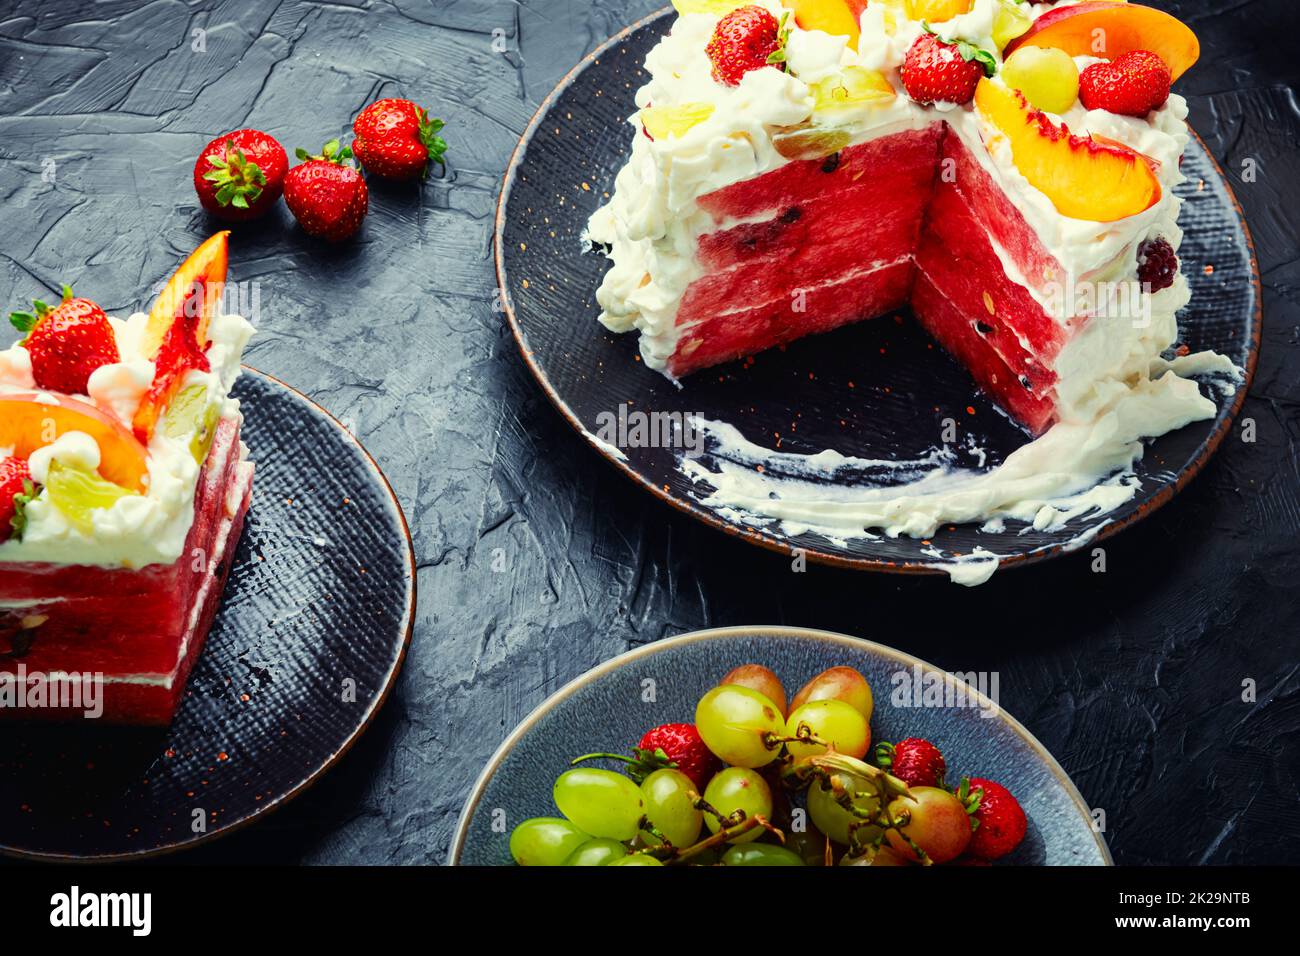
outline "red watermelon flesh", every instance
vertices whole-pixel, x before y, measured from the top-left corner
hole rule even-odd
[[[826,158],[790,162],[762,176],[736,183],[701,197],[699,203],[719,225],[729,225],[742,220],[769,218],[772,213],[856,186],[863,181],[890,174],[906,177],[918,166],[932,177],[941,137],[947,125],[937,122],[923,129],[901,132],[848,148]]]
[[[699,199],[719,228],[698,240],[697,259],[704,273],[686,289],[675,320],[682,334],[666,366],[677,377],[908,305],[931,335],[968,368],[976,383],[1032,433],[1039,434],[1055,420],[1055,358],[1079,324],[1062,328],[1022,285],[1008,277],[992,241],[996,241],[1009,261],[1040,289],[1061,278],[1062,269],[1015,206],[945,123],[888,135],[824,159],[791,162],[771,172],[718,190]],[[801,293],[805,310],[792,308]]]
[[[172,565],[130,569],[40,564],[15,565],[4,570],[5,593],[0,602],[0,673],[15,673],[21,663],[27,673],[73,672],[104,675],[105,720],[124,723],[167,723],[214,616],[250,495],[252,464],[239,461],[239,428],[235,422],[221,423],[195,493],[195,516],[181,558]],[[49,710],[0,710],[0,716],[59,719],[71,715]],[[33,619],[46,618],[32,628]]]
[[[879,315],[906,303],[914,269],[909,258],[897,262],[848,275],[826,285],[780,291],[775,298],[754,307],[714,315],[699,325],[685,330],[669,363],[669,371],[676,376],[683,376],[699,369],[751,355],[805,336],[828,331],[866,316]],[[800,297],[798,304],[804,311],[796,311],[796,294]]]
[[[916,277],[912,293],[912,310],[922,325],[936,341],[965,367],[980,388],[996,399],[1001,407],[1019,421],[1033,434],[1039,434],[1050,425],[1055,415],[1055,395],[1037,394],[1025,388],[988,341],[970,329],[970,316],[938,291],[926,274],[922,273]]]

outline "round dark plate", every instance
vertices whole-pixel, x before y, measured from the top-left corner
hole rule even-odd
[[[935,572],[946,557],[984,548],[1000,556],[1003,567],[1061,554],[1099,521],[1084,515],[1057,532],[1041,532],[1009,520],[1003,534],[982,533],[975,525],[945,526],[927,543],[908,538],[857,538],[838,544],[815,533],[787,534],[773,524],[756,530],[700,503],[700,488],[682,473],[671,448],[623,448],[621,456],[596,439],[601,417],[626,403],[639,411],[693,414],[733,425],[751,442],[790,453],[811,454],[828,448],[863,459],[919,459],[938,444],[944,419],[951,418],[998,464],[1028,438],[976,389],[969,376],[911,321],[866,321],[737,363],[696,373],[680,388],[639,362],[636,334],[616,335],[599,326],[594,295],[609,262],[597,252],[584,253],[580,238],[591,214],[606,201],[630,148],[635,91],[649,78],[641,67],[646,54],[670,28],[675,13],[670,7],[629,27],[581,62],[543,103],[517,146],[499,201],[495,245],[504,309],[528,364],[560,411],[602,454],[656,496],[711,525],[778,551],[802,550],[815,561],[873,570]],[[1181,316],[1182,341],[1192,350],[1216,349],[1246,371],[1246,381],[1227,402],[1209,384],[1201,387],[1220,407],[1215,419],[1190,425],[1151,442],[1136,471],[1142,485],[1134,498],[1106,517],[1098,538],[1115,533],[1165,503],[1199,470],[1227,432],[1253,377],[1259,343],[1261,293],[1253,247],[1240,209],[1219,167],[1196,137],[1185,153],[1182,264],[1193,289],[1192,303]]]
[[[244,439],[257,466],[252,504],[217,618],[174,722],[166,730],[96,726],[89,722],[52,725],[6,724],[0,738],[0,852],[43,859],[92,860],[144,856],[193,846],[233,830],[289,801],[338,761],[371,722],[396,678],[409,642],[415,601],[414,559],[409,531],[397,500],[378,466],[340,423],[306,397],[273,378],[246,368],[233,391],[245,410]]]
[[[845,665],[857,668],[874,688],[875,707],[871,723],[873,739],[894,741],[916,735],[932,741],[942,750],[952,774],[987,776],[1005,785],[1023,806],[1030,824],[1024,842],[1003,862],[1024,865],[1110,865],[1112,861],[1103,837],[1093,829],[1090,809],[1059,764],[1025,728],[999,708],[987,717],[978,707],[901,707],[892,702],[893,676],[901,671],[940,674],[945,672],[901,651],[861,639],[823,631],[775,626],[723,628],[696,632],[646,645],[594,668],[550,697],[521,723],[492,757],[470,794],[452,846],[450,862],[456,865],[510,865],[509,830],[524,818],[558,815],[551,801],[552,784],[574,756],[594,752],[627,752],[648,728],[662,723],[693,720],[695,702],[732,668],[747,661],[761,663],[778,673],[789,693],[827,667]],[[655,703],[644,702],[645,681],[654,680]],[[981,707],[991,703],[982,694],[975,697]]]

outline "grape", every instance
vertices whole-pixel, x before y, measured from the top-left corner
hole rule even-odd
[[[720,681],[720,685],[730,685],[743,686],[758,691],[774,703],[782,714],[786,714],[787,697],[783,685],[775,673],[762,665],[754,664],[746,664],[734,668]]]
[[[131,494],[128,490],[108,481],[95,472],[54,459],[49,465],[46,489],[48,499],[74,526],[88,533],[93,532],[93,511],[112,508],[118,500]]]
[[[895,852],[888,846],[881,846],[874,856],[869,858],[866,854],[855,856],[845,855],[841,860],[839,866],[909,866],[909,861]]]
[[[799,733],[801,725],[806,726],[813,736],[830,744],[835,751],[860,759],[865,755],[870,745],[870,729],[863,715],[842,699],[812,700],[792,712],[787,723],[787,733],[793,737]],[[788,751],[797,760],[809,756],[826,752],[828,748],[820,744],[787,742]]]
[[[802,831],[787,831],[786,836],[785,847],[796,853],[807,866],[824,866],[825,860],[826,836],[814,827],[809,827]]]
[[[869,684],[859,672],[850,667],[840,666],[828,669],[817,675],[802,687],[791,702],[792,711],[811,701],[833,699],[842,700],[857,709],[869,723],[873,710],[873,695]]]
[[[526,819],[514,828],[509,841],[511,855],[518,864],[524,866],[561,866],[571,854],[592,838],[568,820],[550,817]]]
[[[1009,87],[1020,90],[1031,105],[1037,109],[1056,114],[1063,114],[1077,101],[1079,88],[1079,70],[1070,55],[1061,49],[1024,46],[1014,51],[1006,60],[1001,71],[1003,79]]]
[[[780,710],[769,698],[751,688],[733,685],[715,687],[701,698],[696,709],[696,727],[706,746],[725,763],[738,767],[753,768],[766,765],[778,757],[780,746],[768,746],[768,736],[784,736],[785,723]]]
[[[661,769],[650,774],[641,784],[641,794],[646,816],[673,846],[680,849],[691,845],[697,840],[703,825],[703,814],[694,805],[695,784],[686,775],[675,769]],[[642,839],[649,845],[656,845],[660,841],[647,831],[642,831]]]
[[[592,836],[624,841],[630,840],[636,835],[643,812],[640,791],[635,783],[624,775],[609,770],[581,767],[564,772],[554,782],[553,795],[556,805],[565,816],[581,829]]]
[[[804,861],[797,853],[782,846],[758,843],[732,846],[724,855],[722,859],[723,864],[729,866],[804,866]]]
[[[817,828],[838,844],[849,845],[851,831],[856,832],[859,844],[870,843],[879,833],[879,829],[851,813],[837,802],[834,793],[820,780],[814,780],[808,789],[807,804],[809,814]],[[850,774],[840,773],[835,775],[846,791],[862,794],[853,798],[853,807],[873,816],[880,810],[880,802],[871,784],[864,779]]]
[[[583,844],[565,859],[564,866],[602,866],[622,858],[628,855],[628,850],[622,843],[606,838],[598,838],[590,840]]]
[[[914,801],[900,796],[889,803],[889,813],[897,819],[906,812],[911,820],[900,829],[935,863],[946,863],[960,856],[970,842],[972,831],[969,817],[962,803],[948,791],[940,788],[920,786],[910,788]],[[889,843],[901,856],[909,860],[919,859],[898,831],[892,829],[885,832]]]
[[[769,817],[773,807],[772,794],[766,781],[754,770],[741,767],[728,767],[714,776],[706,789],[704,799],[724,817],[729,817],[738,810],[744,811],[746,820],[755,816]],[[729,839],[730,843],[747,843],[763,835],[765,831],[762,827],[755,827],[739,836]],[[719,820],[711,814],[706,814],[704,820],[710,831],[716,833],[722,828]]]
[[[992,38],[999,51],[1007,46],[1011,41],[1027,32],[1033,23],[1033,17],[1023,10],[1017,0],[999,0],[999,6],[993,22]]]
[[[663,866],[664,864],[659,860],[645,854],[633,854],[607,864],[609,866]]]

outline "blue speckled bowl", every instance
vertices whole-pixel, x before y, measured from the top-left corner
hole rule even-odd
[[[980,695],[965,707],[904,707],[893,704],[894,676],[902,672],[943,673],[940,669],[893,648],[834,633],[789,627],[736,627],[695,632],[641,647],[591,670],[550,697],[515,729],[493,756],[471,792],[457,830],[449,861],[453,865],[510,865],[509,829],[530,816],[558,815],[550,796],[553,782],[574,756],[595,751],[627,752],[650,726],[693,719],[695,702],[729,670],[745,662],[761,663],[776,671],[791,695],[810,677],[831,666],[849,665],[863,673],[874,690],[873,740],[924,736],[944,751],[951,778],[961,774],[987,776],[1006,785],[1021,803],[1030,821],[1026,840],[1005,862],[1035,865],[1111,865],[1111,856],[1102,836],[1092,829],[1088,807],[1060,765],[1024,727],[999,709],[990,718],[982,715],[991,702]]]

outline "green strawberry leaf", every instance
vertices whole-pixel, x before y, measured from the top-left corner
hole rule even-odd
[[[202,178],[216,186],[215,198],[220,205],[246,209],[259,198],[267,181],[266,174],[257,163],[249,161],[244,151],[235,147],[233,141],[227,139],[225,156],[210,155],[207,160],[214,168],[203,174]],[[305,151],[299,150],[301,156]]]
[[[23,485],[23,492],[15,496],[13,500],[15,510],[10,522],[13,540],[21,541],[27,524],[27,517],[25,511],[26,505],[37,497],[37,491],[31,479],[25,479]]]

